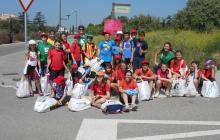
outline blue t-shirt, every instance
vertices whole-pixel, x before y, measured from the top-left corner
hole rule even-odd
[[[99,44],[100,53],[100,57],[99,55],[100,59],[101,59],[105,62],[111,62],[112,58],[112,45],[113,47],[112,41],[101,41]]]
[[[142,58],[143,57],[144,59],[145,55],[144,53],[141,53],[141,50],[147,50],[148,49],[148,45],[147,42],[146,42],[143,40],[144,41],[138,40],[136,44],[134,55],[134,57],[141,57]]]
[[[132,40],[125,40],[124,39],[123,44],[122,48],[123,46],[124,58],[131,58],[132,54],[132,49],[134,48],[134,44]]]

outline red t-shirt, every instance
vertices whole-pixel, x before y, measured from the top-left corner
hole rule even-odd
[[[65,49],[69,49],[70,47],[69,43],[67,42],[63,42],[63,44],[65,48]]]
[[[115,71],[113,75],[114,79],[122,81],[120,80],[123,80],[125,78],[125,74],[126,72],[121,70],[120,68],[119,70]]]
[[[193,77],[195,78],[199,78],[201,74],[201,71],[199,69],[197,72],[197,77]],[[188,79],[189,75],[191,75],[190,70],[187,70],[186,75],[186,76]],[[194,73],[194,72],[193,71],[193,73]],[[193,76],[194,76],[194,75],[193,74]]]
[[[209,78],[210,80],[211,76],[212,73],[210,69],[204,69],[203,68],[202,73],[208,80]]]
[[[97,96],[97,95],[104,96],[106,95],[106,92],[110,91],[110,86],[108,84],[102,85],[94,85],[94,83],[92,84],[90,89],[93,91],[94,91],[94,95]]]
[[[48,53],[48,58],[51,59],[51,63],[50,68],[53,70],[62,70],[64,67],[63,62],[65,58],[63,50],[59,49],[58,50],[56,49],[50,49]]]
[[[153,74],[152,70],[148,69],[148,70],[144,72],[141,67],[140,69],[136,69],[135,72],[136,75],[138,76],[142,76],[142,75],[147,77],[151,77],[155,75]]]
[[[157,74],[158,75],[162,78],[168,78],[169,72],[169,70],[163,71],[160,69],[158,69]]]
[[[120,86],[123,90],[133,89],[136,89],[137,88],[137,84],[135,80],[131,80],[128,84],[123,78],[122,82],[121,80],[119,84]]]
[[[185,60],[181,59],[181,60],[175,60],[175,59],[171,60],[171,62],[170,62],[170,68],[173,68],[173,71],[177,73],[180,74],[180,67],[182,68],[186,68],[186,63]],[[184,61],[182,62],[182,65],[181,65],[181,61]],[[181,65],[181,66],[180,65]]]
[[[70,50],[73,55],[75,60],[77,61],[81,61],[81,48],[79,44],[75,42],[74,41],[70,48]]]

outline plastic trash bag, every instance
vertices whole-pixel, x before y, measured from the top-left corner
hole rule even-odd
[[[201,92],[203,96],[203,97],[216,98],[219,96],[218,89],[218,87],[216,81],[210,82],[212,81],[203,81],[203,84]]]
[[[50,108],[57,104],[57,100],[48,96],[38,96],[37,100],[36,101],[33,109],[35,112],[42,113],[50,111]]]
[[[137,83],[139,92],[138,95],[138,101],[149,100],[151,95],[150,87],[148,83],[148,81],[144,81],[142,80],[141,82]]]
[[[83,99],[85,98],[81,99],[71,98],[68,104],[68,107],[70,111],[76,111],[74,112],[79,111],[80,111],[88,109],[91,107],[91,101],[87,99]]]
[[[18,88],[16,92],[16,96],[19,98],[29,97],[30,96],[29,85],[28,80],[26,80],[26,79],[23,75],[21,79],[21,80],[18,85]]]

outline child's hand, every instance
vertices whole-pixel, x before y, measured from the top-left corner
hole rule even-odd
[[[57,104],[60,105],[62,105],[62,101],[58,100]]]

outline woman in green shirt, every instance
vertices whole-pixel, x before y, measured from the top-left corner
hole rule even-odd
[[[174,52],[173,52],[171,43],[169,42],[165,42],[164,45],[163,49],[158,52],[156,52],[154,61],[155,63],[154,67],[154,71],[156,74],[159,67],[159,64],[163,63],[168,65],[169,67],[170,62],[175,56]],[[158,63],[157,59],[159,55],[160,57],[160,62]]]

